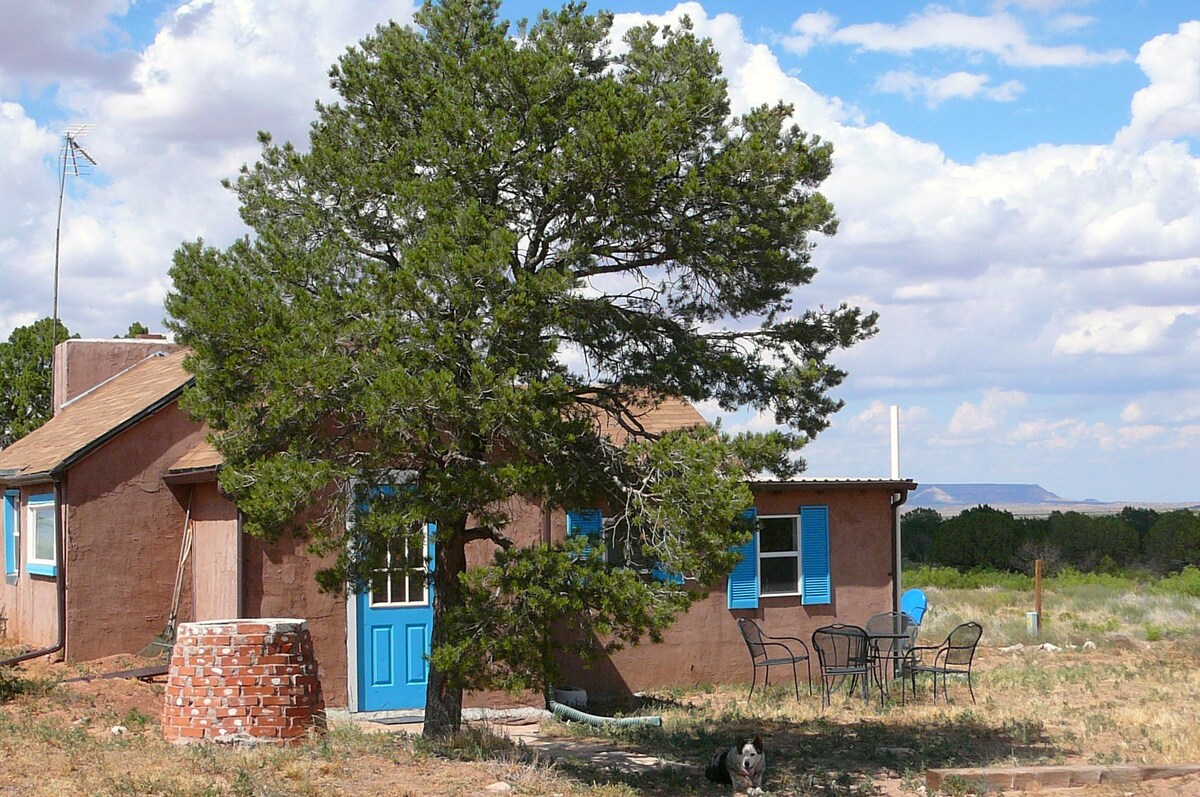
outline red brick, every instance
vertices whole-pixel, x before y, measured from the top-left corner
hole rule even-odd
[[[287,719],[283,717],[263,716],[255,719],[255,726],[260,727],[273,727],[277,728],[286,727],[288,723]]]

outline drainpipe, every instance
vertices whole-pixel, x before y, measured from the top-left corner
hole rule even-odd
[[[903,490],[892,495],[891,505],[892,509],[892,548],[894,572],[893,585],[893,611],[899,612],[900,608],[902,587],[901,580],[902,564],[900,507],[906,503],[908,496],[908,490]]]
[[[0,666],[10,666],[29,660],[52,654],[64,649],[66,638],[66,591],[65,548],[65,531],[62,517],[65,510],[64,490],[61,474],[51,474],[53,480],[55,499],[56,573],[56,587],[58,626],[57,640],[54,645],[6,659],[0,660]]]

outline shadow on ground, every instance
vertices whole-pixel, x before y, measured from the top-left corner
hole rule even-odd
[[[1013,723],[999,727],[985,721],[976,710],[969,709],[934,723],[891,719],[885,722],[868,717],[823,717],[802,721],[713,720],[710,715],[696,709],[697,725],[669,731],[657,728],[632,728],[611,734],[613,742],[661,759],[703,769],[711,755],[740,738],[761,734],[767,747],[769,768],[766,786],[768,793],[829,797],[875,794],[874,781],[906,776],[914,789],[926,769],[992,765],[999,761],[1011,764],[1040,762],[1070,752],[1050,743],[1039,722]],[[633,773],[610,770],[577,760],[559,761],[560,770],[585,781],[628,785],[641,794],[682,795],[714,794],[714,786],[693,771],[664,769]]]

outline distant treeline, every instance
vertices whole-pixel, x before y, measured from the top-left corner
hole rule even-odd
[[[1178,573],[1188,566],[1200,566],[1200,515],[1183,509],[1162,513],[1146,508],[1125,507],[1117,515],[1091,516],[1076,512],[1054,512],[1044,518],[1018,518],[1009,512],[982,505],[945,519],[935,510],[922,507],[902,515],[902,554],[908,562],[965,569],[987,569],[1032,573],[1035,560],[1042,559],[1048,576],[1066,567],[1085,573],[1114,573],[1138,568],[1158,574]]]

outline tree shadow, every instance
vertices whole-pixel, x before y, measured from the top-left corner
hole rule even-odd
[[[612,734],[614,743],[666,761],[690,766],[684,770],[667,768],[636,773],[604,768],[576,760],[559,761],[559,770],[587,782],[623,784],[642,794],[674,795],[715,794],[716,785],[705,780],[701,772],[713,754],[741,739],[761,734],[766,746],[769,764],[765,786],[767,793],[829,797],[876,794],[872,781],[905,775],[914,777],[930,768],[1040,762],[1072,751],[1055,744],[1038,721],[1010,722],[997,726],[970,709],[941,721],[880,720],[867,717],[852,718],[822,717],[801,721],[711,717],[712,712],[695,709],[696,723],[683,722],[674,730],[631,728]]]

